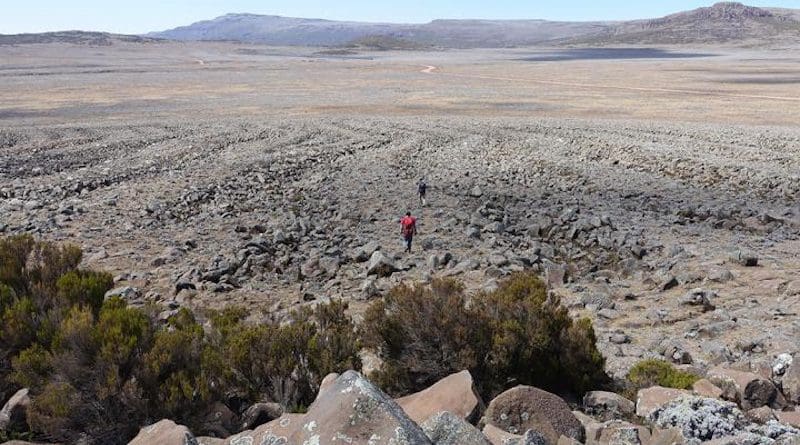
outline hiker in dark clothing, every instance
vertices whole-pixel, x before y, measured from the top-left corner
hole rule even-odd
[[[422,177],[418,183],[418,192],[420,205],[424,207],[426,205],[426,201],[425,196],[426,198],[427,185],[424,180]]]
[[[400,222],[401,224],[401,233],[404,239],[405,245],[405,252],[411,252],[411,248],[413,237],[417,233],[416,226],[416,219],[411,216],[411,212],[407,212],[405,217],[402,218]]]

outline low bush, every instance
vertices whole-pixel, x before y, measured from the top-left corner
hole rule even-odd
[[[681,389],[690,389],[695,382],[701,378],[697,375],[677,369],[673,366],[665,361],[654,359],[648,359],[639,362],[632,367],[627,375],[627,379],[630,383],[634,392],[640,389],[654,386],[658,386]]]
[[[209,432],[206,417],[212,404],[237,398],[242,407],[261,401],[277,401],[289,409],[302,409],[313,401],[325,374],[360,368],[358,353],[360,346],[352,320],[346,314],[347,306],[339,301],[293,312],[290,323],[266,322],[258,324],[245,322],[246,311],[235,307],[207,314],[211,322],[207,329],[188,309],[181,309],[163,325],[156,317],[156,312],[130,307],[121,298],[103,298],[114,282],[108,273],[78,269],[82,251],[78,248],[37,241],[28,235],[0,240],[0,398],[4,400],[20,387],[29,387],[32,400],[28,419],[31,430],[17,436],[56,442],[98,444],[125,444],[135,435],[143,424],[165,417],[187,425],[199,434]]]
[[[571,392],[577,394],[604,386],[610,381],[604,371],[604,359],[596,348],[596,339],[589,320],[573,321],[558,299],[548,295],[545,285],[534,274],[519,273],[504,281],[497,290],[467,298],[460,283],[447,279],[436,279],[428,286],[401,285],[391,290],[385,299],[376,301],[368,308],[363,325],[363,336],[367,345],[376,350],[384,362],[373,378],[391,394],[399,395],[422,389],[451,373],[469,369],[481,394],[488,399],[512,385],[527,384],[557,392]]]

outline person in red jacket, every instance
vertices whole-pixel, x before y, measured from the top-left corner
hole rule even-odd
[[[411,216],[411,212],[407,212],[405,217],[400,220],[401,228],[401,233],[404,239],[406,248],[404,252],[411,252],[411,248],[413,237],[417,233],[416,226],[416,219]]]

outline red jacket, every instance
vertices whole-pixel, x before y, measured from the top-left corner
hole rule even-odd
[[[416,230],[416,218],[409,216],[405,216],[400,220],[402,233],[405,236],[411,236],[415,234]]]

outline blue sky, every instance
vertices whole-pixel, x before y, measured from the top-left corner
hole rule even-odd
[[[513,19],[536,18],[556,20],[603,20],[659,17],[673,12],[709,5],[715,0],[704,2],[687,0],[640,2],[628,0],[488,0],[394,0],[387,2],[372,0],[234,0],[222,1],[200,0],[143,0],[119,2],[104,0],[6,0],[0,9],[0,34],[76,29],[104,31],[133,34],[166,29],[216,17],[231,12],[242,12],[346,20],[421,23],[437,18],[468,18]],[[800,0],[751,0],[744,3],[755,6],[770,6],[800,9]]]

